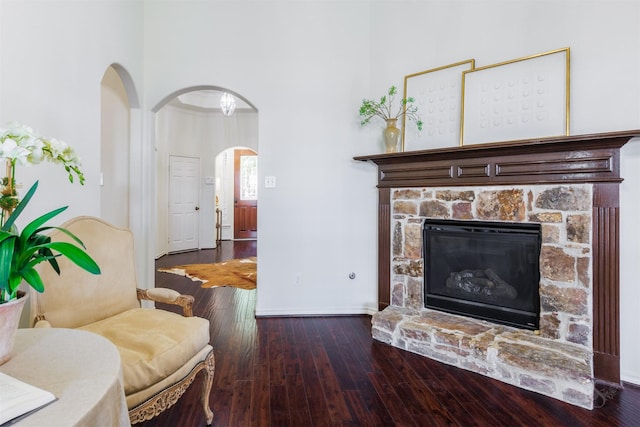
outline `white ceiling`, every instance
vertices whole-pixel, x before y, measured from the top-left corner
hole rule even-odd
[[[220,111],[220,98],[224,92],[216,90],[199,90],[182,94],[173,99],[169,104],[175,106],[185,108],[209,111]],[[236,111],[252,111],[253,108],[237,96],[234,96],[236,104]]]

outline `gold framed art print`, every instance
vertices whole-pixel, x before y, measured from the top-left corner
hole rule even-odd
[[[414,106],[418,107],[418,115],[423,122],[423,130],[419,131],[413,126],[406,126],[403,120],[402,131],[402,143],[403,151],[410,151],[457,146],[459,141],[462,85],[462,75],[463,71],[474,69],[475,59],[470,59],[405,76],[404,81],[404,98],[414,98]]]
[[[512,141],[570,135],[570,48],[563,48],[551,51],[464,71],[462,78],[462,101],[460,127],[460,145],[485,144],[495,142]]]

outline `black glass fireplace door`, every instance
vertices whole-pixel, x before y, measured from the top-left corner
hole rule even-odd
[[[468,316],[527,329],[539,329],[539,297],[539,262],[541,237],[540,224],[442,220],[426,220],[423,227],[425,307]]]

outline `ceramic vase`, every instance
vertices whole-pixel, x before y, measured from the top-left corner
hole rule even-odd
[[[28,298],[28,294],[24,292],[18,291],[18,298],[5,303],[0,304],[0,365],[6,363],[11,357],[15,336],[17,331],[23,308]]]
[[[387,153],[394,153],[399,151],[400,131],[397,127],[397,119],[386,119],[387,127],[383,131],[383,135],[385,144],[385,148]]]

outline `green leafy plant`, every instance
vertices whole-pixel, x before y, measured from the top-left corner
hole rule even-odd
[[[44,292],[44,285],[40,276],[34,267],[42,262],[48,262],[55,271],[60,275],[60,270],[56,257],[64,256],[80,267],[93,274],[100,274],[100,269],[96,262],[85,252],[84,244],[74,235],[69,231],[63,228],[44,225],[51,219],[67,209],[67,205],[49,212],[37,218],[31,222],[20,232],[15,223],[19,216],[33,196],[38,185],[36,181],[6,220],[0,229],[0,304],[16,298],[18,287],[23,280],[38,292]],[[53,242],[49,236],[41,233],[53,229],[57,229],[69,236],[76,244],[65,242]]]
[[[373,117],[378,117],[384,120],[404,118],[415,122],[418,130],[422,130],[423,124],[418,115],[418,107],[414,105],[415,99],[412,97],[400,99],[400,105],[396,108],[393,107],[394,101],[397,94],[397,88],[392,85],[387,94],[381,97],[379,101],[363,99],[362,104],[359,110],[359,114],[361,118],[361,126],[368,124]]]

